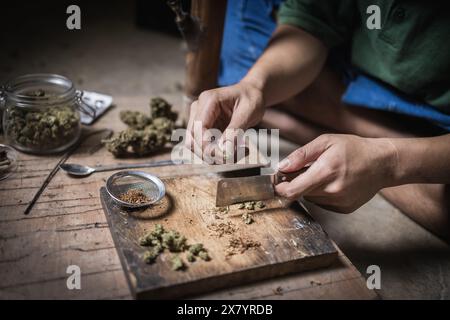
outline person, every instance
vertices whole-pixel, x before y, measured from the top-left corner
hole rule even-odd
[[[449,240],[450,176],[450,50],[450,13],[440,1],[431,3],[378,0],[371,1],[355,0],[324,1],[304,0],[286,0],[278,10],[278,23],[265,49],[245,74],[233,84],[233,76],[227,76],[227,59],[222,56],[221,84],[229,85],[203,92],[191,107],[188,131],[192,133],[194,123],[200,120],[203,129],[215,128],[246,129],[257,125],[272,128],[280,128],[281,135],[302,145],[279,164],[278,171],[291,172],[309,165],[308,170],[293,180],[275,185],[278,195],[293,199],[304,198],[324,208],[342,213],[351,213],[368,201],[378,192],[409,217],[437,235]],[[379,8],[381,29],[367,27],[368,6],[374,4]],[[242,42],[228,38],[226,25],[223,47],[242,46]],[[222,146],[229,142],[224,134],[221,139]],[[204,148],[207,141],[195,141]]]

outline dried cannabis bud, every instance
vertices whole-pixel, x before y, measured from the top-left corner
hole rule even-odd
[[[265,203],[262,201],[258,201],[256,204],[257,207],[261,209],[265,207]]]
[[[242,216],[242,220],[247,224],[250,224],[254,222],[253,216],[252,215],[248,213],[244,213]]]
[[[164,234],[165,230],[164,227],[160,224],[156,224],[153,233],[152,231],[152,235],[157,236],[155,237],[162,238],[160,237]]]
[[[175,122],[177,117],[176,113],[171,111],[171,105],[161,98],[153,98],[150,103],[150,117],[138,111],[121,111],[120,116],[121,120],[130,127],[120,132],[114,137],[103,141],[105,143],[107,150],[111,152],[114,156],[118,157],[130,155],[144,156],[160,150],[170,141],[172,132],[175,128]]]
[[[172,106],[165,100],[163,98],[157,97],[156,98],[152,98],[150,102],[150,112],[152,119],[154,119],[160,117],[164,117],[169,119],[173,121],[176,121],[177,117],[177,113],[176,113],[171,110]]]
[[[175,231],[171,231],[164,233],[162,236],[162,246],[167,249],[171,252],[183,252],[186,247],[186,238]]]
[[[125,110],[126,111],[121,111],[119,116],[120,116],[121,121],[126,124],[131,128],[141,130],[151,123],[151,119],[149,117],[142,113],[137,111],[133,111]]]
[[[80,132],[79,123],[79,113],[70,106],[56,106],[52,107],[35,109],[29,109],[16,107],[10,110],[8,114],[8,123],[6,126],[6,132],[10,138],[16,143],[25,147],[39,149],[52,149],[60,147],[77,138]]]
[[[207,251],[201,251],[198,253],[198,257],[205,261],[209,261],[210,259],[209,255]]]
[[[158,256],[160,254],[166,249],[172,252],[182,252],[187,251],[186,258],[188,262],[193,262],[196,260],[196,256],[205,261],[209,261],[211,259],[207,251],[201,243],[188,246],[186,243],[187,239],[177,231],[172,230],[166,231],[161,224],[156,224],[153,230],[139,239],[139,244],[142,246],[150,247],[143,257],[144,262],[150,264],[154,262]],[[180,257],[177,254],[172,260],[172,270],[184,270],[186,267]]]
[[[185,267],[185,265],[182,260],[179,256],[180,255],[175,255],[171,260],[172,266],[172,270],[176,271],[181,270],[183,270]]]
[[[196,261],[196,259],[193,253],[189,252],[188,252],[186,256],[186,260],[187,258],[188,262],[192,262],[191,263]]]

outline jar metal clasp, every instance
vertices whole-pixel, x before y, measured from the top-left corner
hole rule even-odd
[[[84,91],[78,90],[76,90],[76,100],[80,111],[93,118],[95,118],[96,114],[96,109],[93,107],[84,102],[82,98],[84,93]]]

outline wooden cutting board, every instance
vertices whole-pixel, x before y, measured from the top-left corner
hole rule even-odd
[[[266,202],[266,208],[251,211],[238,209],[238,205],[230,206],[228,212],[216,212],[215,203],[216,184],[221,174],[208,174],[162,179],[166,187],[166,195],[161,203],[142,211],[126,212],[114,203],[103,187],[100,191],[102,203],[116,247],[118,252],[131,290],[135,298],[177,298],[201,293],[212,290],[269,278],[289,273],[327,266],[337,257],[336,249],[321,227],[312,219],[298,203],[290,203],[279,197]],[[193,263],[186,262],[185,256],[180,255],[188,267],[183,271],[172,271],[170,261],[173,254],[166,251],[152,265],[144,264],[142,256],[147,249],[139,245],[138,239],[158,223],[163,225],[165,229],[178,231],[187,237],[188,244],[203,243],[212,259],[206,262],[199,259]],[[259,242],[260,247],[250,248],[242,253],[240,249],[230,249],[229,245],[232,240]],[[221,223],[230,224],[236,231],[221,236],[216,230]],[[254,218],[254,223],[245,224],[241,217],[244,212],[250,212]]]

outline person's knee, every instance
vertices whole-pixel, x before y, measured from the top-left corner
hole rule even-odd
[[[423,227],[440,237],[448,241],[450,240],[450,185],[428,184],[413,184],[411,185],[405,185],[383,189],[380,193],[392,204],[400,210],[404,214]]]

